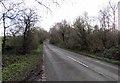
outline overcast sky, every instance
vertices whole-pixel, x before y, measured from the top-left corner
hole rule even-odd
[[[55,23],[60,22],[65,19],[69,22],[72,23],[78,16],[83,15],[83,14],[85,11],[89,13],[87,14],[91,17],[94,16],[92,17],[97,17],[98,15],[98,11],[107,4],[110,0],[69,0],[61,1],[60,3],[60,0],[58,0],[59,2],[57,2],[61,5],[60,6],[59,8],[57,5],[50,4],[50,9],[52,10],[51,14],[49,10],[48,13],[43,6],[41,9],[41,6],[36,2],[34,1],[36,0],[24,0],[27,6],[38,9],[38,14],[42,17],[39,25],[46,30],[49,31],[50,27],[55,24]],[[120,0],[111,0],[111,1],[115,2],[117,2]],[[1,28],[0,31],[1,32],[2,32]],[[46,2],[43,3],[47,4]],[[44,1],[46,0],[44,0],[42,0]],[[48,1],[50,0],[47,0]]]
[[[57,22],[59,22],[65,19],[70,22],[73,22],[78,16],[83,15],[83,14],[85,11],[89,13],[87,14],[91,17],[97,17],[98,15],[98,11],[103,7],[110,1],[108,0],[69,0],[69,2],[64,3],[59,5],[61,5],[61,8],[56,8],[55,6],[52,10],[52,15],[50,14],[47,15],[45,14],[43,22],[41,23],[42,27],[46,29],[47,30],[49,30],[50,26]],[[114,2],[118,2],[120,0],[113,0]]]

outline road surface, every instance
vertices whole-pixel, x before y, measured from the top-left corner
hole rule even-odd
[[[105,62],[95,59],[85,56],[75,53],[59,48],[50,44],[46,44],[48,43],[44,44],[44,74],[43,76],[44,80],[49,81],[118,81],[118,67],[119,66],[115,65]]]

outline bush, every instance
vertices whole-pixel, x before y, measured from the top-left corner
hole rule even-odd
[[[120,60],[120,47],[113,47],[109,49],[105,49],[103,55],[104,57],[117,60]]]

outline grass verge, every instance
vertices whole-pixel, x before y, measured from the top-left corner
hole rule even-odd
[[[36,66],[36,65],[40,64],[40,63],[42,60],[42,52],[43,48],[41,44],[38,48],[39,49],[34,50],[31,54],[16,56],[14,55],[12,56],[11,54],[11,57],[4,57],[4,60],[7,60],[4,62],[5,66],[4,68],[3,66],[2,73],[2,80],[5,81],[21,81],[25,79],[26,79],[26,78],[30,72],[34,70]]]
[[[94,54],[93,54],[86,52],[81,51],[69,50],[77,53],[78,53],[82,55],[83,55],[93,58],[104,61],[114,64],[119,65],[120,63],[120,61],[112,59],[107,58]]]
[[[56,45],[56,46],[61,48],[67,50],[77,53],[83,55],[93,58],[107,62],[118,65],[120,65],[120,61],[118,60],[111,59],[103,57],[99,55],[90,53],[84,51],[80,51],[68,49],[58,45]]]

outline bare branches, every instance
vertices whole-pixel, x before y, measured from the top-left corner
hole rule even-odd
[[[41,2],[38,0],[34,0],[44,7],[51,12],[53,11],[50,9],[50,6],[48,6],[42,2],[44,1],[42,0],[41,1]],[[54,4],[59,7],[60,7],[60,3],[59,5],[58,0],[47,0],[49,1],[51,2],[49,4],[53,3]],[[48,1],[46,0],[46,2]]]
[[[52,0],[52,2],[60,7],[60,5],[57,0],[55,1],[56,0]]]
[[[41,5],[43,6],[51,12],[52,12],[50,8],[41,2],[37,0],[34,1],[36,1]]]
[[[117,4],[114,3],[113,5],[110,1],[109,4],[109,5],[112,10],[112,15],[113,13],[112,17],[113,15],[113,25],[112,26],[114,30],[116,26],[115,27],[116,21],[116,16]]]
[[[111,27],[111,30],[115,30],[116,26],[115,27],[116,23],[116,13],[117,5],[114,3],[113,5],[110,1],[107,6],[107,7],[104,8],[99,11],[100,12],[99,17],[100,15],[99,19],[101,26],[101,27],[105,28],[109,28],[110,29]]]
[[[4,3],[1,1],[0,2],[6,10],[8,10]]]
[[[116,11],[117,7],[117,5],[116,4],[112,4],[109,0],[109,5],[112,10],[115,11]]]

